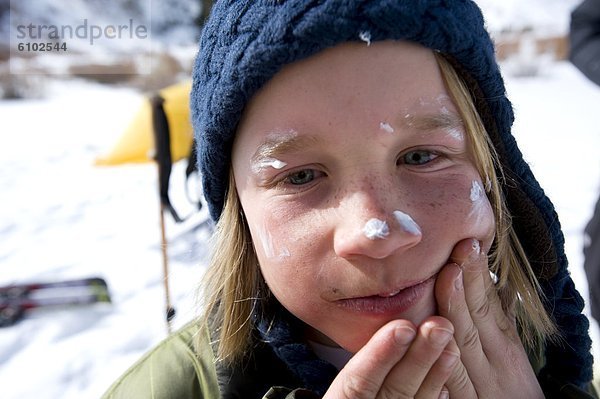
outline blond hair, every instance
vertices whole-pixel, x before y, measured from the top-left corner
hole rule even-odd
[[[535,275],[513,228],[512,223],[499,182],[503,178],[497,155],[476,109],[471,95],[466,85],[448,61],[437,53],[436,58],[447,89],[459,112],[464,124],[474,162],[485,186],[485,190],[494,212],[496,226],[495,239],[489,254],[491,271],[498,277],[496,287],[504,311],[515,315],[522,342],[530,353],[538,353],[544,341],[552,337],[557,331],[543,304],[543,296]],[[237,195],[233,173],[230,171],[228,190],[223,210],[216,228],[212,259],[204,280],[204,322],[208,323],[216,340],[217,358],[222,361],[233,363],[241,359],[251,349],[250,342],[253,325],[252,317],[261,310],[261,304],[269,297],[269,291],[262,277],[248,226],[245,220],[239,199]]]
[[[473,98],[467,86],[450,63],[441,54],[435,54],[445,85],[463,121],[475,167],[485,183],[485,190],[494,213],[496,228],[495,240],[489,254],[490,270],[496,275],[497,281],[496,288],[505,313],[515,315],[523,345],[532,353],[538,355],[545,340],[554,339],[557,333],[557,328],[543,304],[545,297],[529,261],[512,225],[512,219],[507,207],[503,193],[500,187],[500,182],[505,179],[495,148],[474,105]]]

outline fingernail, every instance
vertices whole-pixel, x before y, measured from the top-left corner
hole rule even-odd
[[[439,399],[449,399],[449,391],[445,390],[444,390],[440,392]]]
[[[432,328],[430,331],[428,336],[431,341],[440,346],[445,345],[451,340],[453,333],[452,331],[444,328]]]
[[[402,327],[397,327],[394,332],[395,334],[395,339],[398,344],[403,345],[407,345],[412,342],[416,335],[416,331],[413,329],[407,326],[400,326]]]

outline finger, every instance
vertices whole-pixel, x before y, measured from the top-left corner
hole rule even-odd
[[[479,252],[477,245],[461,242],[454,248],[452,260],[462,265],[447,264],[438,275],[435,290],[440,315],[448,318],[455,326],[455,338],[461,352],[461,363],[465,370],[458,367],[449,379],[447,385],[452,395],[455,390],[461,393],[457,397],[464,397],[470,393],[469,380],[478,394],[487,396],[498,387],[500,375],[505,376],[500,380],[507,381],[518,375],[517,381],[536,381],[514,325],[504,313],[489,273],[486,257]],[[528,388],[525,383],[521,389]]]
[[[449,264],[444,267],[438,275],[435,290],[438,303],[438,311],[440,315],[445,317],[452,322],[455,327],[455,332],[454,337],[460,350],[462,363],[465,365],[468,375],[473,379],[479,381],[487,379],[491,373],[491,368],[482,343],[480,337],[480,332],[473,320],[465,296],[464,284],[463,280],[464,272],[457,264]]]
[[[413,398],[422,386],[425,379],[451,339],[454,332],[452,324],[447,320],[438,316],[431,316],[420,325],[416,338],[401,361],[393,368],[384,382],[378,398]],[[439,388],[438,394],[450,373],[445,371],[432,375],[430,383]],[[446,368],[450,362],[445,362]],[[432,397],[437,399],[437,395]]]
[[[453,372],[453,370],[459,362],[460,356],[460,352],[455,342],[452,339],[443,351],[425,378],[415,397],[416,399],[435,398],[449,398],[449,391],[446,385],[448,379]],[[457,397],[466,398],[465,396],[455,396]]]
[[[460,265],[463,272],[463,291],[467,306],[472,319],[481,336],[484,346],[494,346],[494,340],[498,339],[497,333],[498,328],[504,332],[510,331],[513,325],[503,310],[492,279],[490,275],[487,256],[482,253],[479,241],[473,239],[460,242],[454,249],[451,256],[452,261]],[[486,340],[489,336],[491,341]]]
[[[362,349],[356,353],[340,372],[326,393],[324,399],[334,398],[345,399],[370,399],[375,398],[390,371],[403,357],[417,334],[416,328],[410,321],[402,320],[394,320],[379,329]]]
[[[454,366],[451,374],[444,385],[448,391],[451,398],[459,398],[464,399],[477,398],[478,396],[476,390],[462,361],[458,361]],[[458,346],[453,339],[448,345],[446,350],[455,351],[459,351]]]
[[[481,243],[475,239],[468,239],[460,242],[456,245],[451,254],[450,260],[461,267],[465,272],[464,281],[465,279],[465,285],[477,288],[476,290],[466,290],[467,301],[474,305],[480,302],[484,302],[485,299],[481,293],[490,298],[497,297],[493,281],[490,273],[487,255],[481,251]]]
[[[461,356],[471,361],[476,361],[477,364],[482,363],[485,359],[483,348],[480,338],[480,332],[475,324],[466,299],[464,285],[465,271],[456,264],[449,264],[444,267],[438,275],[435,288],[438,305],[438,311],[440,315],[447,318],[455,327],[455,337],[461,352]]]

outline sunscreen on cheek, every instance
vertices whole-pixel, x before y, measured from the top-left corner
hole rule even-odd
[[[259,238],[261,242],[264,254],[265,253],[266,258],[273,258],[274,256],[275,251],[274,250],[272,236],[270,232],[263,225],[263,229],[259,229]]]
[[[260,240],[265,256],[270,259],[279,258],[279,259],[286,258],[291,256],[289,249],[285,247],[276,246],[274,243],[273,236],[269,230],[264,225],[263,228],[258,231]]]
[[[483,187],[479,181],[474,180],[470,189],[469,198],[472,204],[471,209],[468,215],[468,219],[473,221],[473,224],[480,225],[484,222],[486,205],[486,197],[484,193]]]
[[[413,220],[411,216],[401,211],[397,210],[392,213],[398,223],[404,231],[413,235],[422,235],[421,230],[417,223]]]
[[[475,202],[480,201],[483,195],[483,189],[481,185],[478,181],[473,181],[472,184],[470,192],[470,201]]]

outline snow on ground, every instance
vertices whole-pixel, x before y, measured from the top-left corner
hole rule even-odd
[[[114,303],[33,313],[14,327],[0,329],[0,384],[3,398],[97,398],[117,376],[149,348],[167,335],[164,317],[164,297],[155,166],[148,164],[103,168],[92,166],[94,157],[108,150],[115,142],[140,104],[142,96],[134,91],[73,82],[53,86],[55,94],[46,100],[0,101],[0,185],[2,189],[0,219],[0,284],[100,276],[108,281]],[[567,62],[548,64],[540,76],[527,78],[507,78],[507,86],[517,114],[515,134],[531,166],[557,207],[566,236],[566,247],[576,283],[583,295],[587,295],[587,287],[582,270],[582,230],[592,211],[600,184],[600,130],[597,119],[600,90],[587,81]],[[197,314],[196,285],[206,266],[209,228],[205,226],[194,232],[187,231],[207,216],[205,209],[184,227],[168,223],[171,291],[178,312],[174,324],[180,326]],[[185,215],[191,209],[183,197],[183,166],[180,162],[173,172],[172,190],[177,209]],[[595,340],[599,337],[595,323],[592,332]]]
[[[565,237],[565,250],[570,263],[572,277],[579,291],[587,302],[588,288],[583,268],[583,228],[592,215],[595,203],[600,193],[600,126],[597,114],[600,101],[600,89],[589,81],[568,62],[548,64],[539,76],[530,78],[507,78],[507,91],[515,109],[516,119],[513,132],[525,157],[544,190],[555,205]],[[597,322],[590,317],[592,325],[590,329],[595,357],[600,360],[600,332]],[[600,374],[599,360],[596,365],[595,380],[598,385]],[[586,315],[591,316],[586,304]]]
[[[2,188],[0,220],[0,284],[68,279],[93,276],[107,279],[114,304],[35,313],[14,327],[0,329],[0,384],[3,398],[94,398],[99,396],[113,379],[153,344],[165,337],[163,278],[155,165],[147,164],[102,168],[93,166],[93,159],[113,145],[142,101],[141,95],[125,89],[110,89],[94,85],[69,83],[57,88],[57,94],[50,101],[0,101],[0,113],[2,144],[0,151],[0,184]],[[168,224],[167,232],[170,237],[180,236],[169,250],[173,301],[178,311],[174,326],[180,326],[194,315],[195,285],[203,270],[206,240],[203,230],[188,235],[185,231],[207,216],[203,212],[183,227]],[[183,198],[182,164],[173,171],[174,201],[179,211],[186,215],[191,208]]]
[[[582,0],[533,0],[528,1],[516,0],[474,0],[482,10],[484,16],[489,30],[496,33],[503,31],[518,31],[535,28],[537,33],[562,35],[568,33],[570,11]]]

